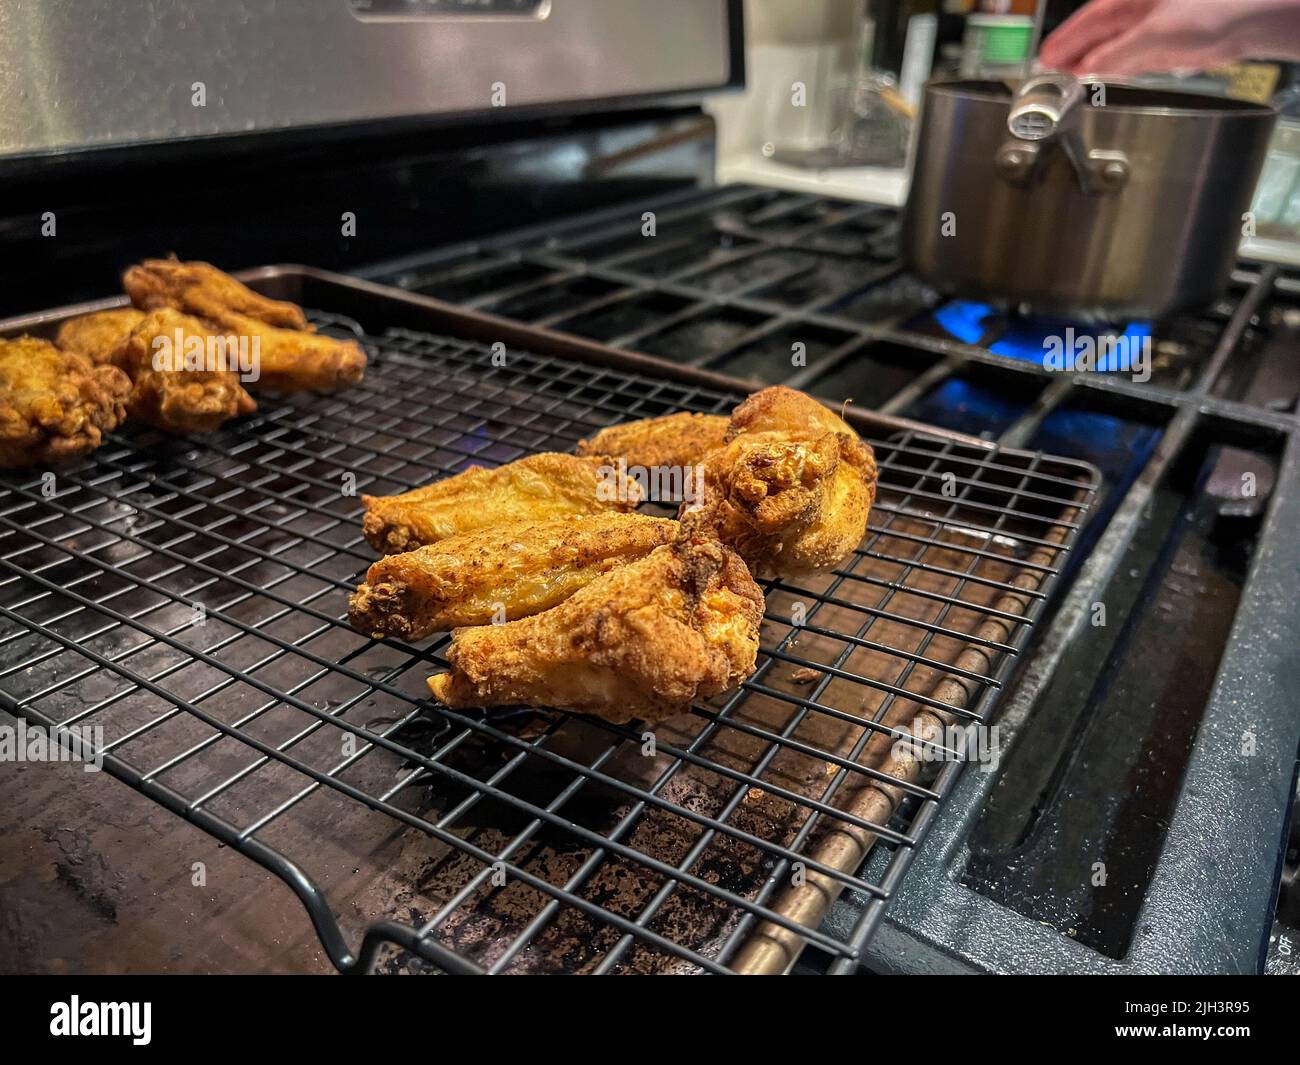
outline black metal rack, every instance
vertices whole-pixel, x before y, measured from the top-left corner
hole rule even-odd
[[[511,348],[502,367],[481,340],[444,337],[391,320],[317,315],[322,326],[357,330],[373,355],[365,382],[340,396],[264,397],[259,412],[209,437],[182,440],[128,428],[81,464],[54,473],[9,474],[0,493],[0,682],[5,708],[46,726],[102,726],[107,771],[276,873],[301,897],[331,959],[341,970],[367,969],[384,943],[395,943],[449,971],[725,971],[756,930],[785,928],[851,968],[958,775],[961,751],[947,750],[935,773],[902,775],[875,767],[921,709],[953,723],[985,720],[1046,603],[1099,480],[1086,464],[910,431],[875,440],[882,485],[867,541],[834,574],[768,585],[759,669],[738,691],[657,728],[654,757],[642,756],[642,728],[549,712],[455,713],[422,697],[446,637],[418,646],[367,639],[346,625],[346,595],[373,557],[359,536],[359,492],[386,493],[537,450],[564,450],[605,424],[677,410],[728,411],[739,395],[630,369]],[[366,922],[360,949],[349,946],[341,864],[381,858],[386,839],[410,830],[428,837],[428,863],[410,886],[420,905]],[[798,925],[780,907],[792,866],[869,900],[848,936]],[[871,873],[820,863],[817,846],[830,829],[854,833],[890,857]],[[884,795],[887,816],[860,816],[854,801]],[[334,290],[317,279],[318,305]]]
[[[1123,957],[1105,956],[1048,923],[1004,905],[962,883],[968,837],[1000,776],[966,773],[954,788],[948,812],[901,886],[882,933],[871,943],[852,931],[867,908],[855,896],[842,897],[826,926],[865,947],[870,966],[880,971],[1258,972],[1270,931],[1300,728],[1292,695],[1296,676],[1286,644],[1295,622],[1293,585],[1300,552],[1293,530],[1300,519],[1300,442],[1295,363],[1300,278],[1275,266],[1242,263],[1225,298],[1211,308],[1154,325],[1155,374],[1145,383],[1114,374],[1052,373],[1037,359],[1011,358],[993,349],[996,336],[964,339],[935,325],[932,313],[944,300],[902,272],[895,258],[896,211],[883,207],[747,186],[694,190],[594,212],[375,265],[364,276],[530,323],[764,383],[782,382],[822,396],[983,435],[1005,446],[1043,447],[1105,466],[1085,565],[1059,612],[1040,631],[1034,663],[1009,692],[999,719],[1011,747],[1031,737],[1055,678],[1084,644],[1089,609],[1131,579],[1124,560],[1147,536],[1144,523],[1164,484],[1205,445],[1246,450],[1272,490],[1225,504],[1224,521],[1258,522],[1258,539],[1246,549],[1248,570],[1210,690],[1196,697],[1197,733],[1187,760],[1172,770],[1183,782],[1161,831],[1161,859],[1142,895],[1139,934]],[[1256,758],[1243,767],[1239,742],[1246,733],[1261,740]],[[791,365],[790,341],[807,342],[807,365]],[[646,211],[655,213],[655,237],[642,235]],[[982,385],[986,396],[956,391]]]

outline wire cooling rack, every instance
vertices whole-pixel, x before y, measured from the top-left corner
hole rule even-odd
[[[680,410],[727,412],[741,397],[578,361],[511,350],[501,366],[484,345],[398,329],[364,340],[373,358],[364,383],[337,396],[262,397],[259,412],[200,439],[124,430],[77,467],[6,475],[0,486],[0,695],[6,708],[44,726],[101,727],[107,771],[280,875],[301,897],[330,957],[341,970],[367,968],[390,942],[449,972],[728,972],[784,969],[810,943],[840,971],[850,969],[968,753],[951,741],[953,727],[986,719],[1062,568],[1098,482],[1090,466],[1025,451],[970,445],[911,431],[875,441],[881,486],[864,544],[833,573],[763,585],[768,599],[757,670],[738,690],[655,726],[652,755],[641,727],[540,710],[455,713],[425,700],[425,678],[443,666],[444,634],[415,646],[358,635],[346,623],[346,598],[374,556],[360,536],[360,493],[385,494],[540,450],[566,450],[604,425]],[[392,884],[390,911],[364,923],[344,916],[356,866],[379,872]],[[845,888],[867,903],[849,937],[816,928],[818,910]],[[920,730],[928,757],[901,755],[898,741]],[[874,846],[889,851],[870,876],[861,861]],[[393,861],[394,836],[408,842]]]

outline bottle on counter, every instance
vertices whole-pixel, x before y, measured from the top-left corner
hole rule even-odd
[[[980,0],[980,9],[967,16],[959,71],[963,77],[997,79],[1022,76],[1028,68],[1033,41],[1035,0]],[[989,11],[989,7],[1006,9]]]

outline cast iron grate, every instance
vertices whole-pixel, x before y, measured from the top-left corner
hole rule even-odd
[[[1205,384],[1209,400],[1232,417],[1276,423],[1275,411],[1295,409],[1296,392],[1289,351],[1269,344],[1272,333],[1285,330],[1290,298],[1266,305],[1277,271],[1241,265],[1227,293],[1214,306],[1149,325],[1150,381],[1112,373],[1059,374],[1042,366],[1041,340],[1025,322],[989,311],[976,340],[950,332],[937,313],[944,303],[938,294],[904,271],[898,259],[898,211],[891,207],[733,184],[683,193],[502,234],[375,266],[363,273],[375,280],[513,319],[741,378],[754,385],[785,383],[834,401],[850,393],[860,405],[899,415],[955,378],[993,373],[1008,388],[1041,393],[1045,411],[1071,396],[1088,403],[1163,408],[1203,401],[1195,393]],[[1245,307],[1229,361],[1216,357],[1227,325]],[[1023,330],[1017,358],[1003,348]],[[646,209],[655,214],[655,233],[647,236]],[[1100,332],[1121,332],[1129,323],[1112,323]],[[802,361],[791,362],[793,344],[801,344]]]
[[[282,876],[302,899],[331,958],[341,970],[369,966],[384,943],[395,943],[451,972],[727,972],[760,937],[794,931],[849,969],[959,771],[963,752],[950,745],[935,762],[898,755],[895,744],[917,716],[952,726],[985,719],[1044,606],[1098,483],[1091,467],[1026,451],[969,445],[916,433],[875,441],[882,483],[868,538],[836,573],[765,586],[768,600],[758,669],[740,690],[656,727],[651,755],[642,729],[541,710],[456,714],[423,699],[446,636],[415,646],[358,635],[346,623],[346,596],[374,556],[359,536],[359,494],[396,492],[463,469],[572,445],[604,424],[678,410],[727,411],[738,396],[516,350],[498,367],[485,346],[396,329],[366,342],[373,360],[364,384],[337,396],[264,397],[259,412],[207,438],[175,439],[146,431],[117,433],[89,460],[55,474],[11,473],[0,488],[0,691],[7,708],[45,726],[101,726],[107,771]],[[868,904],[850,942],[785,917],[796,879],[861,893]],[[845,864],[843,840],[891,852],[878,877]],[[371,894],[377,869],[401,889]],[[380,920],[340,919],[346,908],[381,913]]]

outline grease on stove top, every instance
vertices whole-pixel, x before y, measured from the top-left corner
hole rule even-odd
[[[1240,596],[1256,526],[1228,516],[1211,488],[1218,466],[1233,459],[1232,450],[1212,447],[1194,452],[1158,490],[1142,527],[1103,598],[1107,624],[1090,626],[1073,644],[1015,746],[970,838],[970,856],[961,877],[966,885],[1113,958],[1123,958],[1138,931],[1138,917],[1164,843],[1169,821]],[[1268,459],[1254,455],[1255,465],[1268,466]]]

